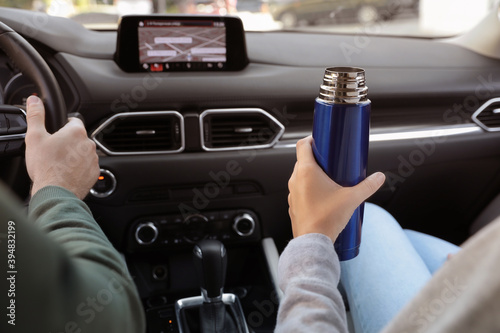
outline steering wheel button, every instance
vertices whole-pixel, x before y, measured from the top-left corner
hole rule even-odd
[[[18,151],[22,148],[24,144],[24,140],[13,140],[9,141],[7,146],[5,149],[5,153],[12,153]]]
[[[8,124],[6,118],[4,114],[0,114],[0,135],[4,135],[8,133]]]
[[[5,114],[5,116],[8,122],[8,134],[19,134],[26,133],[27,128],[27,124],[25,119],[23,115],[19,113],[20,114],[12,113],[8,113],[10,114]]]

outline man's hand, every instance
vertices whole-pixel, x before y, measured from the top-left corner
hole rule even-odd
[[[65,126],[52,135],[47,132],[45,126],[45,110],[42,102],[37,96],[30,96],[27,101],[27,131],[25,140],[26,144],[26,162],[28,174],[33,182],[32,195],[45,186],[51,185],[64,187],[74,193],[78,198],[83,199],[97,180],[100,173],[95,143],[88,138],[84,125],[79,119],[71,118]]]
[[[294,238],[309,233],[323,233],[334,241],[345,227],[356,208],[365,200],[377,191],[385,181],[385,175],[379,172],[372,175],[359,184],[353,187],[343,187],[337,184],[326,175],[315,160],[312,149],[312,138],[310,136],[297,142],[297,161],[292,175],[289,181],[289,189],[290,193],[288,197],[289,206],[289,214],[291,218]]]

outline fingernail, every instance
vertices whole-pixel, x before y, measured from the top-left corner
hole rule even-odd
[[[29,96],[26,102],[27,107],[28,106],[32,106],[31,105],[39,103],[40,99],[35,95],[30,95],[32,96]]]
[[[380,172],[377,172],[373,174],[369,177],[373,177],[375,181],[376,180],[378,183],[382,183],[385,182],[385,177],[384,173]]]

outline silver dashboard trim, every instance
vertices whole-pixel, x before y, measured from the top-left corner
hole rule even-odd
[[[431,138],[466,134],[484,132],[478,126],[474,125],[468,125],[466,126],[458,126],[436,127],[432,127],[425,129],[420,130],[406,131],[390,133],[378,133],[370,135],[370,142],[391,141],[403,140],[418,139]]]
[[[468,125],[444,126],[430,127],[405,131],[374,133],[370,134],[370,142],[378,142],[421,139],[445,137],[459,135],[483,133],[484,131],[478,126],[474,124]],[[290,138],[285,141],[279,142],[275,146],[275,148],[295,148],[297,139]],[[303,136],[311,135],[309,133],[304,133]]]
[[[145,112],[138,111],[132,112],[118,113],[112,116],[102,123],[98,128],[94,130],[90,138],[95,142],[99,149],[106,153],[108,155],[138,155],[161,154],[166,154],[179,153],[183,151],[185,147],[184,117],[178,112],[171,110],[166,111],[143,111]],[[173,115],[179,118],[180,123],[181,147],[175,150],[149,151],[141,151],[119,152],[112,151],[103,145],[100,141],[96,139],[96,136],[113,121],[118,118],[123,117],[153,116],[156,115]]]
[[[487,101],[478,108],[471,117],[474,122],[486,131],[491,132],[496,132],[500,131],[500,127],[490,127],[485,124],[477,118],[479,115],[481,113],[492,104],[500,102],[500,98],[494,98]],[[495,115],[500,113],[500,109],[498,108],[492,111]]]
[[[285,131],[285,127],[277,119],[267,112],[262,109],[258,108],[229,108],[225,109],[210,109],[206,110],[200,114],[199,118],[200,134],[201,146],[204,151],[228,151],[235,150],[256,149],[272,148],[279,140],[282,136]],[[204,129],[203,120],[205,116],[212,114],[220,114],[223,113],[249,113],[247,114],[257,113],[262,114],[267,117],[275,123],[280,129],[273,141],[267,144],[259,145],[240,146],[219,148],[210,148],[205,146],[204,133]]]
[[[224,293],[222,296],[222,302],[232,308],[234,317],[239,332],[244,333],[249,333],[248,327],[242,307],[238,297],[231,293]],[[201,306],[204,301],[204,296],[194,296],[177,300],[175,304],[175,313],[177,321],[178,329],[180,333],[186,332],[183,327],[182,322],[182,318],[181,311],[184,309],[188,309]]]

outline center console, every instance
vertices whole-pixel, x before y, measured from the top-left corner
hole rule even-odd
[[[257,209],[261,202],[245,202],[245,195],[262,201],[254,187],[232,191],[232,185],[215,189],[217,194],[210,205],[198,202],[198,188],[192,186],[193,179],[185,179],[185,183],[167,177],[169,181],[146,185],[136,178],[142,175],[139,171],[132,176],[125,174],[133,169],[115,165],[116,178],[110,171],[101,170],[102,181],[93,188],[93,210],[98,216],[109,205],[121,208],[103,228],[117,248],[124,252],[130,272],[138,289],[147,317],[147,329],[148,333],[179,332],[180,326],[189,327],[189,333],[198,331],[211,332],[206,325],[211,320],[199,320],[199,324],[191,324],[198,318],[210,318],[199,313],[198,306],[202,312],[225,307],[228,313],[242,313],[233,317],[233,323],[245,322],[249,332],[274,332],[280,293],[276,283],[278,252],[272,238],[263,238],[265,231]],[[217,75],[244,70],[248,64],[243,25],[239,18],[228,16],[155,15],[143,16],[132,15],[122,17],[117,33],[117,45],[114,60],[120,69],[128,73],[146,73],[152,78],[162,79],[174,72],[174,76],[196,72]],[[219,297],[202,297],[203,283],[200,289],[199,275],[213,277],[220,273],[217,269],[205,268],[200,272],[193,259],[193,250],[208,242],[223,244],[227,273]],[[161,120],[169,123],[166,127],[172,134],[173,149],[147,151],[155,154],[179,152],[184,149],[183,119],[178,112],[165,111]],[[118,126],[126,126],[136,120],[136,112],[120,119],[115,115]],[[127,154],[108,148],[100,143],[99,147],[109,154],[118,156]],[[145,136],[155,132],[140,130],[133,134]],[[162,164],[157,174],[165,179],[163,173],[166,168]],[[167,162],[174,171],[175,156]],[[120,179],[131,179],[126,185],[116,183]],[[241,154],[241,163],[248,163],[248,159]],[[211,164],[210,170],[218,169],[217,164]],[[168,184],[174,188],[163,188],[161,184]],[[118,163],[109,158],[107,162],[111,164]],[[209,184],[202,183],[201,188],[206,189]],[[141,168],[147,164],[145,156]],[[106,138],[96,139],[97,144]],[[152,114],[146,111],[141,116]],[[196,210],[190,206],[203,208]],[[225,159],[222,164],[227,167]],[[230,198],[230,202],[222,202]]]
[[[228,305],[234,302],[235,308],[241,306],[244,319],[250,332],[273,332],[275,326],[280,294],[277,284],[277,270],[278,252],[272,238],[261,238],[261,223],[256,213],[248,209],[206,211],[181,214],[170,214],[142,217],[134,221],[129,229],[126,244],[128,265],[142,299],[147,317],[147,333],[180,332],[175,306],[179,301],[189,308],[189,300],[201,298],[199,279],[193,260],[193,249],[203,240],[219,241],[224,244],[227,254],[227,274],[223,292]],[[186,312],[187,318],[197,318],[197,312]]]

